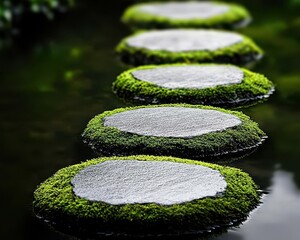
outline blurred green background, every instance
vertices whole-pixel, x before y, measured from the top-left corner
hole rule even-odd
[[[0,182],[1,196],[1,239],[69,239],[54,231],[34,217],[31,206],[33,192],[37,185],[63,167],[80,162],[93,157],[93,153],[81,143],[80,135],[90,119],[96,114],[125,105],[111,93],[111,83],[120,72],[124,69],[114,56],[113,50],[117,43],[130,32],[119,20],[124,9],[135,1],[127,0],[94,1],[90,0],[77,0],[74,6],[72,1],[61,1],[62,5],[52,5],[55,1],[40,1],[32,1],[35,5],[44,7],[24,8],[23,16],[13,21],[13,14],[9,14],[4,0],[0,4],[0,28],[1,42],[5,45],[0,52],[0,98],[1,116],[0,120],[1,136]],[[265,58],[255,66],[253,70],[263,73],[276,84],[277,90],[268,102],[241,110],[252,117],[269,136],[267,142],[253,155],[231,164],[248,172],[267,194],[263,199],[264,203],[251,216],[250,220],[238,228],[231,229],[228,233],[207,239],[283,240],[300,240],[298,232],[300,217],[300,163],[299,159],[300,129],[300,114],[299,110],[300,98],[300,0],[251,0],[235,0],[247,7],[253,16],[253,23],[248,27],[239,31],[252,37],[266,52]]]

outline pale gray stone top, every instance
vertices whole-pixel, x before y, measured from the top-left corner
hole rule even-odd
[[[103,126],[114,127],[121,131],[145,136],[168,137],[172,137],[189,138],[202,135],[208,133],[225,130],[226,129],[241,124],[241,120],[236,116],[215,110],[208,110],[195,108],[181,107],[149,107],[126,111],[114,114],[103,119]]]
[[[139,80],[149,82],[156,85],[161,87],[173,89],[180,88],[195,88],[200,89],[224,85],[238,84],[242,82],[244,75],[243,71],[237,67],[228,65],[186,65],[184,66],[160,66],[150,69],[136,70],[131,73],[133,77]]]
[[[114,160],[87,167],[74,176],[71,182],[73,186],[73,191],[76,196],[87,199],[91,201],[99,201],[114,205],[142,203],[155,203],[165,205],[179,204],[197,199],[219,195],[225,192],[227,184],[224,178],[219,171],[204,166],[162,161],[149,161],[127,160]]]
[[[127,38],[126,42],[128,46],[133,47],[141,48],[145,48],[149,50],[161,50],[173,52],[193,51],[206,50],[211,51],[230,46],[240,42],[244,39],[240,34],[232,32],[227,32],[219,30],[208,30],[174,29],[167,30],[155,30],[146,32]]]
[[[138,8],[139,11],[145,13],[159,16],[164,17],[171,19],[178,20],[200,19],[205,19],[217,16],[225,13],[230,10],[229,6],[225,4],[218,4],[210,2],[171,2],[169,3],[151,3],[140,5]]]

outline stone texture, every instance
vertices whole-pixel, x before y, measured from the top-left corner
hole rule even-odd
[[[130,37],[126,41],[127,45],[131,47],[141,48],[145,48],[149,50],[158,50],[174,52],[192,51],[207,50],[212,51],[239,43],[243,40],[243,37],[237,33],[220,31],[214,30],[187,30],[183,29],[179,30],[175,29],[176,30],[170,30],[150,31],[146,32]]]
[[[197,18],[198,19],[205,19],[217,16],[228,12],[230,8],[226,5],[221,4],[217,4],[210,2],[172,2],[170,3],[151,3],[142,5],[138,8],[140,12],[144,12],[145,13],[159,16],[164,17],[175,20],[188,20]]]
[[[197,136],[212,132],[225,130],[226,129],[241,124],[241,120],[236,116],[215,110],[207,110],[195,108],[181,107],[157,107],[153,108],[142,108],[119,113],[103,118],[104,126],[114,127],[122,131],[140,135],[162,137],[175,137],[188,138]]]
[[[137,70],[132,72],[133,77],[140,80],[152,83],[161,87],[173,89],[180,88],[194,88],[201,89],[205,88],[218,86],[223,85],[228,85],[241,83],[243,79],[244,75],[243,71],[237,67],[233,66],[225,65],[205,65],[201,66],[177,66],[159,67],[148,69],[141,70]]]
[[[72,180],[73,190],[76,196],[93,201],[99,201],[114,205],[141,203],[155,203],[165,205],[179,204],[202,198],[215,196],[222,193],[226,190],[227,184],[223,176],[217,171],[204,166],[162,161],[149,161],[127,160],[117,160],[113,161],[106,161],[102,163],[88,167],[79,172]]]

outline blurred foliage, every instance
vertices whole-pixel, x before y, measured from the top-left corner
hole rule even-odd
[[[62,11],[66,8],[74,5],[74,1],[76,0],[28,0],[30,5],[30,10],[33,12],[41,12],[45,14],[48,18],[52,18],[53,16],[53,11],[58,10]]]
[[[22,16],[28,13],[33,13],[35,14],[40,13],[44,15],[49,19],[53,18],[56,11],[64,11],[68,8],[74,5],[74,0],[1,0],[0,5],[0,37],[9,34],[6,32],[13,32],[13,28],[17,26],[22,19]]]
[[[290,4],[293,5],[300,5],[300,0],[290,0]]]
[[[1,2],[0,3],[0,32],[3,29],[9,28],[11,25],[12,19],[12,15],[11,2],[9,1],[5,1],[5,0]]]

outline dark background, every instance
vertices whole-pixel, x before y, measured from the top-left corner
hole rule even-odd
[[[31,206],[34,192],[37,185],[63,167],[93,158],[92,152],[81,143],[80,135],[88,122],[94,115],[105,111],[125,105],[111,93],[111,83],[123,69],[113,55],[113,50],[117,43],[131,32],[118,21],[124,9],[134,1],[124,0],[95,1],[89,0],[78,0],[75,8],[51,21],[44,21],[39,18],[24,21],[20,36],[14,39],[11,47],[0,52],[0,120],[1,144],[0,169],[1,209],[0,238],[17,240],[38,239],[69,239],[52,230],[45,224],[34,217]],[[263,0],[249,1],[235,1],[244,4],[252,13],[254,20],[251,26],[240,31],[253,38],[266,52],[265,58],[255,66],[254,70],[264,74],[276,83],[277,91],[268,102],[242,110],[260,124],[261,128],[269,135],[269,139],[257,152],[246,158],[230,164],[242,169],[250,174],[261,189],[269,192],[263,199],[263,203],[240,228],[229,229],[229,232],[210,239],[251,240],[300,240],[298,232],[300,221],[300,165],[299,161],[300,127],[300,115],[299,110],[300,92],[300,4],[298,0],[276,1]]]

